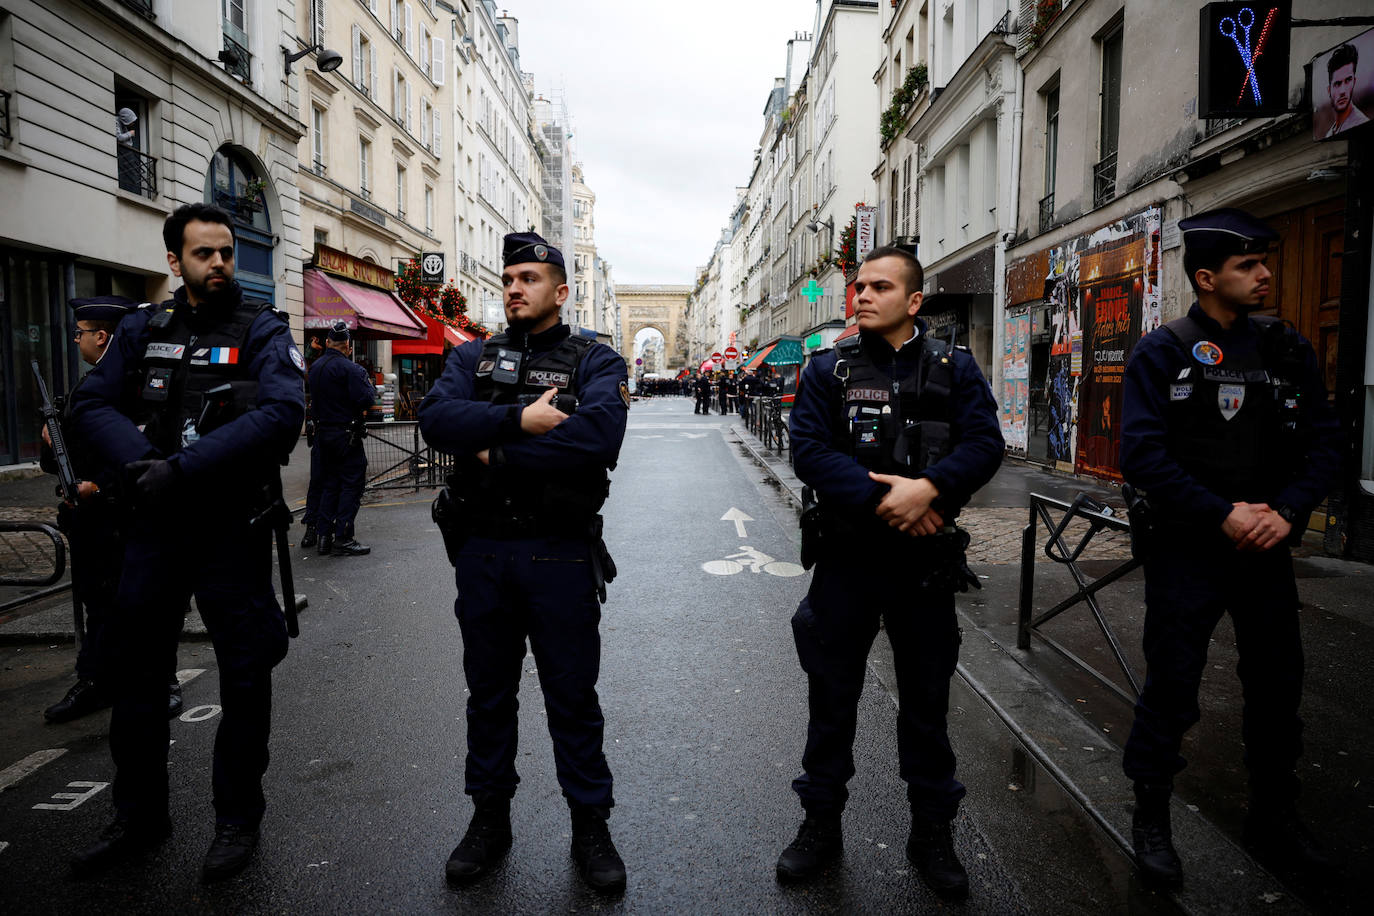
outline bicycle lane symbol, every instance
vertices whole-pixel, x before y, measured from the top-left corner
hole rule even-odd
[[[739,552],[718,560],[707,561],[700,566],[704,571],[713,575],[723,576],[737,574],[747,569],[754,574],[762,572],[781,577],[793,577],[802,575],[805,571],[800,565],[776,559],[751,546],[741,545]]]

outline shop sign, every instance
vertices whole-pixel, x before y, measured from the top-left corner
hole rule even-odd
[[[424,252],[421,257],[421,283],[428,285],[440,285],[444,284],[445,268],[445,255],[441,252]]]
[[[1374,28],[1345,41],[1314,58],[1310,66],[1310,96],[1313,108],[1313,133],[1316,140],[1344,138],[1348,132],[1374,119],[1374,52]]]
[[[360,283],[389,290],[394,290],[394,274],[380,265],[362,260],[322,244],[317,244],[314,259],[314,266],[318,269]]]
[[[1208,3],[1200,11],[1199,80],[1198,106],[1200,118],[1273,117],[1289,112],[1288,95],[1291,13],[1291,0],[1276,2]]]
[[[855,254],[856,262],[861,263],[864,259],[874,248],[877,218],[877,207],[860,204],[856,206]]]

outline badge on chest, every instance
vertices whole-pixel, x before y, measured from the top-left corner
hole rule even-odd
[[[1218,406],[1224,419],[1228,421],[1235,417],[1243,405],[1245,398],[1246,385],[1242,384],[1223,384],[1218,386]]]

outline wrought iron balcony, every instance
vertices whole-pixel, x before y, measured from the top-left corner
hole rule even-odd
[[[11,92],[0,90],[0,137],[10,141],[13,137],[10,121],[10,104]]]
[[[321,159],[316,158],[312,164],[312,169],[316,175],[323,177],[327,171],[327,167]]]
[[[238,79],[246,86],[251,86],[251,66],[252,54],[242,45],[227,33],[223,35],[224,47],[219,56],[219,60],[224,64],[226,72]]]
[[[119,0],[123,5],[151,20],[155,20],[152,0]]]
[[[1117,154],[1115,150],[1094,166],[1094,206],[1100,206],[1113,199],[1116,195],[1116,180]]]
[[[1039,201],[1039,232],[1044,232],[1048,230],[1052,224],[1054,213],[1054,192],[1051,192]]]
[[[118,182],[120,189],[152,199],[157,196],[156,159],[130,146],[120,145],[116,148],[117,160]]]

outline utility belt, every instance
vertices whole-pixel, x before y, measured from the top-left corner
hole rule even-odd
[[[604,521],[601,515],[584,516],[520,511],[512,507],[497,507],[481,503],[456,490],[451,486],[445,486],[432,503],[431,517],[441,533],[449,562],[456,567],[460,551],[469,538],[475,536],[498,540],[519,540],[546,537],[557,537],[586,540],[592,545],[591,559],[599,600],[606,602],[606,585],[616,578],[617,568],[603,540]]]
[[[898,531],[879,519],[826,510],[816,498],[810,487],[803,487],[803,510],[800,521],[802,538],[801,563],[808,570],[825,555],[836,558],[852,553],[855,544],[900,551],[911,565],[915,586],[925,590],[966,592],[970,586],[981,590],[981,583],[968,567],[966,553],[972,538],[967,531],[952,524],[933,534],[915,537]]]
[[[350,421],[330,421],[308,420],[306,428],[308,444],[312,445],[320,430],[347,430],[350,434],[348,444],[352,448],[358,445],[368,436],[365,419],[361,417]]]

